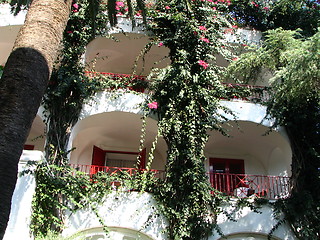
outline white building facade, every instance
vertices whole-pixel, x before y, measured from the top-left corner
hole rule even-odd
[[[284,131],[280,128],[267,133],[273,122],[265,119],[266,107],[246,99],[235,99],[231,101],[222,100],[223,104],[235,112],[236,119],[230,116],[230,120],[225,125],[231,137],[227,137],[215,132],[209,132],[210,137],[205,150],[207,160],[205,164],[209,180],[213,187],[233,198],[222,207],[231,212],[236,198],[240,197],[257,198],[262,197],[271,201],[288,196],[290,188],[289,178],[291,173],[291,152],[290,143]],[[100,91],[84,106],[79,120],[71,131],[69,147],[76,149],[70,153],[70,165],[90,174],[100,169],[133,169],[138,153],[141,130],[141,117],[143,112],[139,104],[143,102],[148,93],[137,94],[120,91],[121,95],[116,98],[108,91]],[[167,239],[164,230],[167,222],[161,216],[152,218],[151,224],[145,225],[155,213],[156,203],[150,193],[145,193],[114,191],[99,208],[99,213],[107,224],[110,232],[109,238],[119,240],[147,239],[154,240]],[[120,33],[119,29],[111,34],[120,41],[98,37],[88,45],[84,60],[89,63],[98,54],[106,57],[97,61],[95,67],[96,71],[108,74],[131,74],[136,57],[149,40],[141,28],[132,29],[126,18],[120,18],[119,26],[126,34]],[[256,213],[248,208],[236,212],[234,217],[237,221],[233,222],[223,215],[218,216],[218,223],[227,239],[267,239],[268,234],[277,222],[270,206],[261,207],[261,213]],[[10,220],[5,237],[6,240],[21,239],[32,239],[29,233],[32,194],[34,193],[35,183],[31,176],[19,177],[13,199]],[[63,235],[68,236],[78,234],[86,239],[108,239],[95,215],[88,211],[82,210],[68,217]],[[8,5],[0,4],[0,65],[4,65],[13,45],[14,40],[24,19],[24,12],[15,17],[10,14]],[[20,171],[27,160],[41,160],[46,138],[36,138],[45,132],[41,109],[33,125],[20,162]],[[136,72],[144,76],[149,73],[155,62],[159,62],[156,67],[164,67],[170,63],[161,60],[169,51],[163,47],[154,46],[145,57],[146,64],[143,68],[139,61]],[[151,168],[164,175],[167,148],[164,140],[159,138]],[[149,153],[154,139],[157,134],[157,118],[147,117],[144,157]],[[288,226],[282,225],[274,233],[271,239],[291,240],[295,238]],[[260,33],[248,30],[238,30],[247,41],[259,41]],[[217,233],[213,232],[210,240],[225,239]],[[227,38],[232,41],[233,35]]]

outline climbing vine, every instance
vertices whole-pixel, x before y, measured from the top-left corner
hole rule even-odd
[[[155,34],[158,45],[167,47],[170,51],[169,56],[172,65],[160,71],[152,82],[153,93],[152,98],[157,104],[160,132],[168,146],[168,151],[165,182],[155,195],[159,202],[161,210],[168,221],[168,234],[170,239],[205,239],[212,234],[213,229],[216,225],[216,216],[221,211],[218,207],[221,197],[217,192],[213,197],[204,166],[205,159],[204,148],[208,138],[207,130],[216,130],[224,133],[221,123],[226,120],[218,110],[228,111],[219,104],[221,98],[226,96],[225,86],[221,83],[223,68],[216,63],[216,57],[219,53],[226,59],[232,59],[231,48],[223,40],[223,28],[232,27],[227,18],[217,10],[216,4],[210,1],[176,1],[158,1],[151,15],[153,19],[149,26]],[[226,7],[225,3],[220,3],[219,9]]]

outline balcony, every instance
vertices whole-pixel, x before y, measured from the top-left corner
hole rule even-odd
[[[291,186],[289,177],[277,176],[266,176],[258,175],[238,174],[212,173],[208,173],[208,177],[212,187],[228,196],[233,196],[242,198],[253,197],[258,197],[265,198],[269,200],[274,200],[288,197],[289,195]],[[70,164],[71,167],[79,171],[87,173],[89,175],[95,174],[98,172],[103,172],[111,175],[118,174],[125,174],[132,176],[147,170],[143,170],[134,168],[128,168],[114,167],[90,165]],[[148,171],[156,178],[163,179],[165,178],[165,171],[152,169]]]
[[[160,170],[153,170],[155,169],[147,170],[134,168],[116,167],[103,166],[91,165],[71,164],[70,165],[70,166],[78,171],[80,171],[89,174],[90,176],[99,172],[103,172],[109,174],[109,175],[120,174],[126,174],[130,176],[133,176],[144,171],[148,171],[152,173],[154,177],[162,179],[164,179],[165,172]]]
[[[215,173],[210,173],[208,174],[212,187],[221,192],[229,196],[246,197],[254,196],[258,197],[262,197],[271,200],[285,198],[289,196],[291,186],[289,177],[277,176],[247,175],[249,174],[237,174]]]
[[[226,90],[226,95],[221,99],[232,100],[241,100],[256,103],[267,102],[270,98],[270,92],[268,87],[243,84],[222,83]],[[115,86],[114,88],[118,89],[122,89],[126,88],[133,91],[145,93],[145,90],[149,83],[145,76],[134,75],[130,74],[120,74],[104,72],[96,72],[86,71],[85,73],[88,77],[92,78],[96,78],[100,81],[104,81],[104,79],[111,79],[115,81]]]

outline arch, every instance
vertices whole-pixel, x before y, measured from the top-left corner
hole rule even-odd
[[[223,124],[229,135],[229,137],[223,135],[215,131],[209,132],[210,137],[206,146],[205,151],[207,157],[213,157],[235,159],[244,159],[245,173],[248,174],[271,175],[278,175],[287,176],[291,174],[291,161],[292,153],[289,141],[280,131],[272,130],[265,126],[251,121],[230,121]],[[275,163],[277,163],[277,169],[275,169]]]
[[[145,233],[130,228],[120,227],[111,226],[107,228],[109,232],[108,238],[103,228],[104,227],[96,227],[83,230],[73,235],[77,239],[83,239],[83,237],[87,240],[102,240],[107,239],[128,240],[137,240],[135,239],[144,240],[153,240],[155,239],[151,237]]]
[[[144,61],[141,57],[136,63],[137,57],[150,41],[148,36],[144,34],[132,32],[127,33],[112,33],[112,38],[98,37],[89,43],[85,55],[85,61],[92,70],[99,72],[108,72],[126,74],[132,74],[134,70],[139,75],[147,75],[153,67],[162,68],[168,65],[169,61],[167,60],[163,60],[168,54],[168,50],[164,47],[152,46],[150,50],[145,54]]]
[[[93,151],[93,145],[107,152],[137,152],[139,148],[142,124],[141,115],[127,112],[114,111],[95,114],[82,119],[73,128],[70,138],[69,147],[72,148],[76,148],[71,152],[70,159],[70,163],[75,164],[88,165],[92,164],[91,162]],[[154,155],[155,158],[151,167],[158,170],[164,170],[166,151],[166,145],[163,139],[159,138],[157,146]],[[146,125],[145,146],[147,157],[154,140],[157,134],[157,121],[151,118],[146,118]]]

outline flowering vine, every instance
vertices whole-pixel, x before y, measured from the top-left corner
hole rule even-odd
[[[166,171],[166,178],[163,186],[154,193],[162,213],[168,220],[168,233],[170,239],[205,239],[212,234],[212,230],[216,227],[216,217],[220,210],[217,206],[222,198],[218,193],[213,197],[204,166],[204,148],[208,139],[207,130],[223,131],[220,124],[224,119],[218,109],[223,109],[219,104],[219,98],[225,95],[225,87],[218,79],[222,77],[223,68],[218,66],[214,55],[221,54],[227,59],[231,59],[230,47],[223,40],[223,28],[233,25],[216,9],[227,9],[224,1],[215,2],[211,1],[195,0],[187,4],[183,1],[175,1],[157,1],[155,9],[149,10],[152,19],[149,26],[155,35],[155,39],[170,50],[169,57],[171,61],[171,65],[161,71],[151,85],[153,92],[152,98],[157,104],[156,110],[158,114],[160,133],[166,141],[168,146],[168,153]]]

